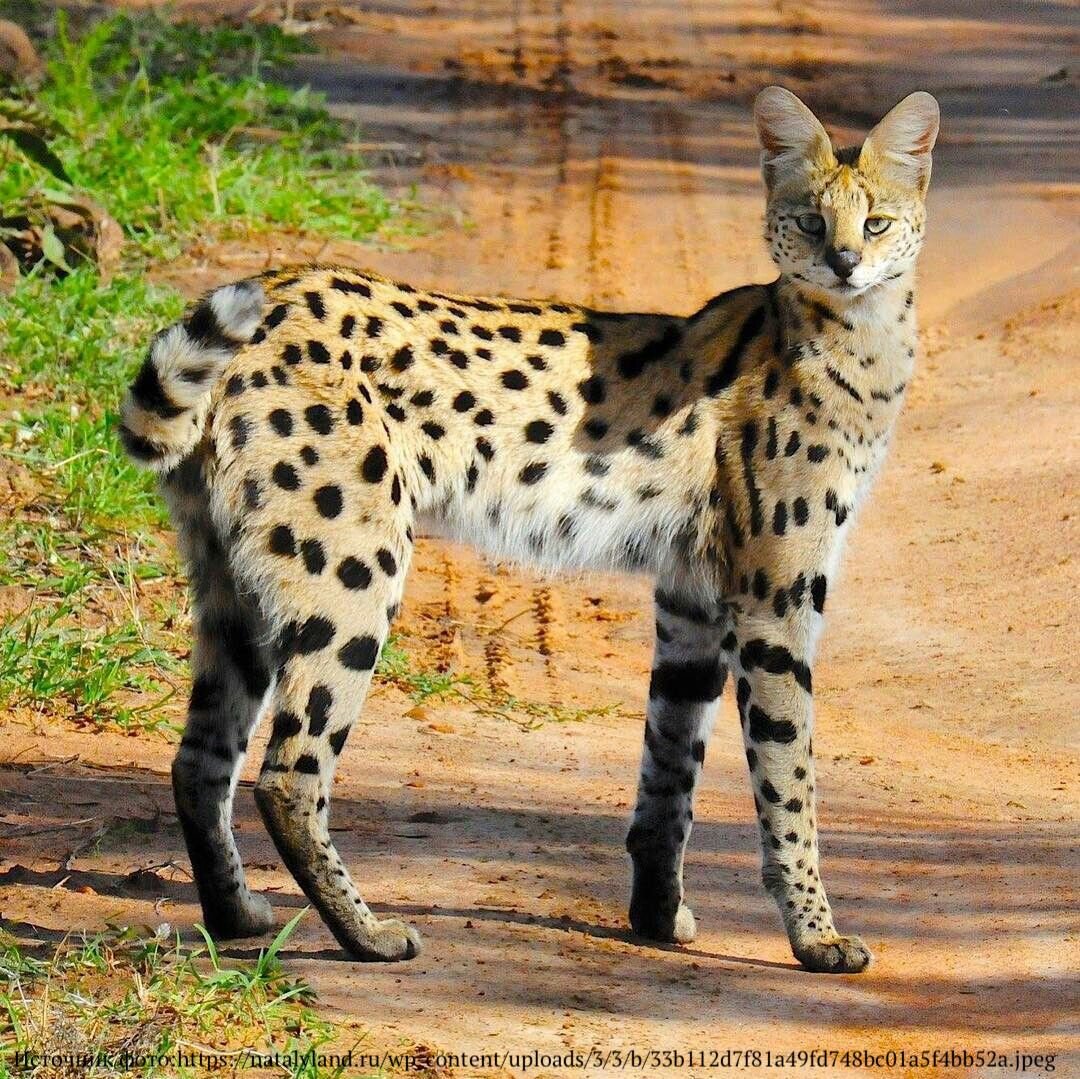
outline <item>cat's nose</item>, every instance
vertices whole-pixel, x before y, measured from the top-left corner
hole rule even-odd
[[[825,260],[828,265],[841,280],[847,280],[861,261],[861,254],[854,250],[845,248],[837,249],[828,246],[825,253]]]

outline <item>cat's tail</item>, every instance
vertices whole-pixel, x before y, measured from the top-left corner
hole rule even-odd
[[[190,307],[183,320],[160,332],[153,340],[139,373],[130,387],[121,411],[120,436],[127,452],[136,463],[161,473],[170,471],[191,453],[201,438],[211,391],[225,366],[243,346],[252,341],[260,325],[265,298],[261,285],[253,279],[216,288]]]

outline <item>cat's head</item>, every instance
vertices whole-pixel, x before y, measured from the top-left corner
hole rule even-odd
[[[916,92],[903,99],[874,127],[859,149],[835,150],[819,120],[794,94],[776,85],[760,91],[755,101],[754,116],[762,148],[762,168],[768,193],[765,234],[773,260],[784,275],[839,299],[852,298],[905,273],[913,266],[922,243],[925,215],[924,201],[931,173],[931,153],[939,128],[939,107],[929,93]]]

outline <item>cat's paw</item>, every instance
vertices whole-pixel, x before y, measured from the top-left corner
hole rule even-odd
[[[379,921],[359,923],[346,934],[336,933],[343,946],[356,959],[366,962],[392,962],[412,959],[421,952],[421,939],[419,933],[405,922],[395,919],[387,919]]]
[[[858,936],[836,936],[804,943],[793,948],[795,956],[807,970],[819,973],[857,973],[866,969],[872,961],[872,953]]]
[[[687,944],[696,938],[696,922],[692,911],[685,903],[679,902],[673,913],[671,905],[663,904],[646,905],[632,903],[630,911],[631,928],[635,936],[658,942]]]
[[[204,910],[205,926],[212,939],[220,941],[248,938],[263,935],[273,928],[275,921],[272,907],[266,897],[249,892],[227,903],[215,904],[214,910]]]

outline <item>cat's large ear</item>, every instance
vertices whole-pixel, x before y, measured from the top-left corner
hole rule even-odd
[[[898,103],[873,129],[865,140],[860,155],[860,167],[876,169],[892,181],[925,192],[930,179],[931,167],[931,153],[938,134],[940,115],[938,103],[931,94],[920,91],[911,94]]]
[[[766,184],[771,189],[789,173],[800,174],[809,166],[829,167],[836,164],[829,138],[822,125],[802,101],[791,92],[779,86],[768,86],[757,95],[754,105],[754,117],[762,152],[762,169]]]

